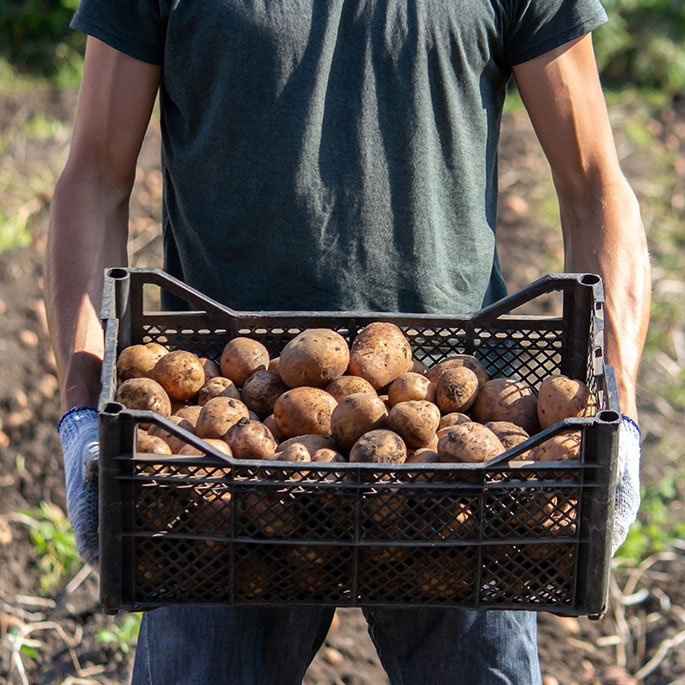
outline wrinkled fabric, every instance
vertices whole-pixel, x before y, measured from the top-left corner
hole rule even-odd
[[[607,19],[599,0],[470,0],[450,1],[361,0],[82,0],[72,25],[123,52],[161,66],[160,119],[162,143],[164,268],[168,273],[223,304],[245,311],[283,310],[441,313],[457,316],[474,312],[507,294],[496,250],[499,136],[502,110],[513,66],[588,33]],[[162,309],[183,309],[183,303],[162,291]]]
[[[132,685],[204,685],[208,683],[228,683],[238,685],[300,685],[308,667],[325,638],[335,610],[331,607],[201,607],[169,606],[144,613],[136,653]],[[369,626],[369,633],[392,685],[444,685],[448,683],[468,685],[540,685],[541,677],[537,654],[537,626],[535,613],[523,611],[447,610],[412,607],[407,609],[365,608],[363,612]]]

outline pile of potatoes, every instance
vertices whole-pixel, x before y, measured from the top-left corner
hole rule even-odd
[[[454,354],[430,367],[413,358],[411,346],[401,330],[390,322],[373,322],[360,331],[350,345],[339,333],[328,329],[306,329],[285,345],[279,357],[272,359],[263,343],[243,336],[230,340],[223,350],[219,363],[184,350],[170,351],[158,343],[136,344],[122,350],[117,361],[117,400],[129,408],[155,411],[223,453],[238,459],[287,462],[420,463],[482,463],[524,442],[537,432],[567,417],[590,417],[596,412],[596,399],[585,384],[555,373],[544,379],[537,390],[513,378],[491,378],[477,358],[467,354]],[[363,524],[371,530],[384,529],[379,539],[393,539],[403,522],[432,540],[468,539],[478,532],[468,506],[440,515],[409,507],[393,489],[370,495],[368,517]],[[228,530],[230,492],[197,498],[188,490],[155,491],[155,503],[145,511],[146,522],[159,532],[177,527],[200,536]],[[524,527],[528,534],[571,536],[575,528],[575,498],[561,503],[558,498],[535,493],[502,515],[509,527]],[[267,494],[245,495],[243,516],[251,530],[270,538],[289,538],[299,529],[302,510],[292,492]],[[323,593],[335,591],[334,577],[325,570],[341,564],[341,551],[333,546],[288,548],[280,562],[300,570],[291,575],[297,593]],[[176,435],[155,424],[139,424],[136,449],[139,453],[194,456],[204,453]],[[408,548],[382,545],[362,549],[361,564],[387,571],[375,576],[379,592],[396,586],[401,575],[391,570],[395,563],[407,564]],[[412,578],[420,593],[430,598],[471,592],[472,581],[463,569],[450,582],[424,568],[418,556]],[[521,463],[539,460],[570,460],[579,458],[580,437],[578,431],[565,431],[520,455]],[[329,517],[327,527],[348,526],[351,519],[344,498],[318,494],[317,511]],[[227,546],[200,538],[191,541],[198,558],[219,567]],[[159,562],[147,560],[140,571],[145,582],[164,582],[166,576],[155,571]],[[537,545],[511,551],[515,554],[567,554],[566,550]],[[265,591],[262,584],[250,581],[243,590],[249,598]],[[289,477],[307,476],[306,469]]]
[[[225,454],[236,458],[299,462],[408,463],[482,463],[524,442],[538,431],[568,417],[594,416],[597,401],[585,383],[555,373],[542,380],[537,392],[525,382],[511,378],[490,378],[477,357],[455,353],[429,368],[413,358],[410,343],[396,324],[375,321],[361,330],[350,346],[340,334],[330,329],[306,329],[287,343],[278,358],[271,359],[266,346],[254,339],[238,336],[225,345],[219,363],[184,350],[170,351],[158,343],[136,344],[122,350],[117,361],[118,382],[116,400],[129,408],[151,410],[181,426]],[[158,426],[140,426],[137,437],[137,451],[156,454],[200,455],[201,451]],[[578,432],[568,430],[520,456],[525,460],[566,460],[579,458],[580,438]]]

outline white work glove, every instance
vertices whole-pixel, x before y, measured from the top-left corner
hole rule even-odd
[[[617,474],[618,480],[615,505],[615,519],[612,534],[612,557],[625,540],[631,525],[635,522],[640,504],[640,484],[639,477],[641,452],[640,441],[641,433],[636,423],[624,415],[619,429],[618,452],[618,469]]]
[[[99,454],[98,429],[98,412],[91,408],[76,408],[65,413],[57,426],[63,450],[66,486],[67,513],[73,528],[78,551],[82,559],[94,566],[98,564],[98,493],[97,462]]]

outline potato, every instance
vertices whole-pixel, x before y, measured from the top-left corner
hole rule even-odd
[[[439,377],[435,393],[436,397],[435,401],[441,413],[464,412],[468,410],[475,401],[479,387],[479,381],[477,375],[470,369],[465,366],[459,366],[445,370]]]
[[[193,487],[193,502],[183,513],[175,527],[184,538],[191,537],[183,542],[191,547],[187,558],[201,560],[199,566],[189,563],[176,569],[173,582],[191,589],[201,588],[201,592],[222,591],[225,581],[224,569],[230,561],[227,557],[230,550],[230,542],[226,540],[209,538],[209,536],[230,536],[233,510],[231,493],[220,487],[206,483],[199,483]]]
[[[489,380],[489,376],[481,362],[474,356],[467,354],[454,354],[442,360],[437,364],[429,368],[426,375],[429,379],[436,387],[440,377],[444,372],[451,369],[464,367],[469,369],[475,373],[478,379],[479,385],[482,385]]]
[[[413,463],[417,464],[430,463],[439,463],[440,461],[439,456],[436,450],[428,447],[420,447],[408,453],[405,463]]]
[[[358,552],[359,566],[359,593],[370,600],[377,599],[391,600],[396,598],[395,592],[402,592],[406,579],[401,563],[410,553],[410,548],[387,543],[383,544],[360,547]],[[377,525],[368,531],[368,535],[373,539],[385,540],[388,536],[387,527]]]
[[[136,432],[136,451],[139,453],[144,453],[161,455],[172,454],[172,452],[168,444],[159,436],[151,435],[145,431],[138,429]]]
[[[256,549],[250,548],[243,550],[245,554],[241,557],[236,557],[235,568],[235,593],[236,599],[246,598],[252,599],[268,597],[272,591],[275,581],[279,576],[280,569],[276,561],[269,555],[265,553],[265,549],[261,546]]]
[[[141,480],[136,483],[136,497],[143,505],[136,509],[136,530],[157,533],[169,530],[178,520],[190,503],[191,488],[185,487],[160,487],[159,482]],[[150,473],[154,472],[154,462],[150,462]],[[167,475],[163,470],[158,475]]]
[[[368,381],[358,376],[344,375],[327,383],[325,390],[335,398],[339,402],[345,397],[349,395],[362,392],[377,395],[376,391]]]
[[[471,421],[470,417],[466,414],[459,412],[449,412],[441,417],[438,429],[439,430],[452,425],[456,425],[470,421]]]
[[[580,381],[569,378],[562,374],[547,376],[540,384],[538,391],[537,415],[542,429],[547,428],[567,418],[578,417],[590,417],[596,414],[597,406],[596,399],[587,385]]]
[[[318,434],[310,434],[292,437],[280,443],[276,449],[276,453],[289,449],[294,445],[299,445],[298,449],[303,448],[310,455],[310,460],[318,450],[327,449],[338,451],[338,447],[334,440],[330,437]]]
[[[442,463],[481,463],[492,459],[505,451],[503,445],[494,433],[483,425],[473,422],[469,422],[449,427],[444,435],[440,438],[437,450]]]
[[[436,405],[426,400],[409,400],[394,405],[388,415],[388,427],[399,435],[410,449],[428,446],[435,438],[440,419],[440,411]]]
[[[343,398],[335,407],[331,415],[331,432],[334,439],[344,450],[349,450],[359,437],[368,431],[385,427],[388,415],[385,405],[381,399],[376,395],[374,390],[374,394],[366,393],[355,393]]]
[[[413,359],[412,364],[411,372],[418,373],[425,376],[428,372],[429,368],[425,363],[416,359]]]
[[[230,428],[243,418],[249,419],[249,410],[241,401],[230,397],[216,397],[207,401],[202,407],[196,426],[196,434],[202,438],[215,438],[224,439]]]
[[[279,396],[288,390],[288,386],[283,381],[280,376],[266,369],[259,369],[246,380],[242,388],[241,394],[241,398],[248,408],[256,414],[260,419],[265,418],[273,413],[273,408],[275,403]]]
[[[150,436],[159,437],[167,443],[173,454],[177,454],[187,443],[184,439],[176,435],[160,425],[155,424],[150,426],[148,433]],[[177,415],[172,415],[167,419],[172,423],[189,432],[195,434],[194,426],[186,419]]]
[[[533,459],[537,461],[558,461],[579,460],[581,457],[581,435],[580,430],[558,434],[538,445],[533,452]]]
[[[278,397],[274,405],[274,418],[278,431],[286,438],[307,434],[331,435],[331,415],[337,403],[333,397],[322,389],[302,386],[287,391]]]
[[[444,600],[448,598],[458,598],[464,600],[472,599],[476,576],[474,572],[475,565],[473,557],[474,551],[468,548],[455,548],[444,551],[440,549],[422,548],[418,560],[408,572],[408,577],[413,580],[420,595],[435,600]]]
[[[279,446],[275,454],[267,458],[279,461],[302,462],[318,462],[322,463],[345,462],[345,458],[334,446],[334,442],[324,436],[312,435],[310,436],[301,436],[289,439]],[[289,479],[297,479],[309,475],[309,471],[288,473]],[[330,447],[317,445],[332,445]],[[317,442],[319,438],[322,442]]]
[[[284,346],[279,359],[279,373],[284,383],[291,388],[304,386],[311,387],[324,388],[330,381],[343,375],[348,367],[350,353],[347,343],[340,334],[330,329],[319,328],[305,330],[297,335]]]
[[[530,436],[539,431],[539,425],[537,414],[537,398],[532,388],[526,382],[508,378],[497,378],[489,381],[480,387],[476,399],[471,408],[471,415],[474,420],[483,424],[493,421],[507,421],[522,427]]]
[[[348,370],[350,374],[366,378],[376,390],[388,385],[400,375],[412,370],[412,353],[410,345],[403,333],[395,324],[384,322],[373,322],[361,330],[356,336],[350,348],[350,361]]]
[[[219,365],[214,361],[206,357],[199,357],[199,360],[204,372],[205,378],[205,382],[213,378],[221,376],[221,371]]]
[[[448,425],[438,429],[436,433],[438,440],[448,433],[449,433],[452,428],[457,425],[462,425],[458,423]]]
[[[242,513],[246,523],[254,528],[260,533],[268,537],[279,538],[291,536],[300,524],[299,509],[297,505],[296,495],[292,492],[247,492],[243,498],[244,508]]]
[[[223,376],[233,381],[240,388],[251,374],[260,369],[266,369],[269,364],[269,354],[267,349],[261,342],[245,337],[236,337],[228,342],[225,346],[220,359],[220,368]]]
[[[323,463],[340,463],[348,461],[341,452],[331,448],[319,448],[311,456],[311,461]]]
[[[268,458],[279,461],[300,462],[309,462],[312,460],[308,449],[302,442],[293,442],[283,449],[276,452]]]
[[[429,540],[442,541],[473,538],[478,536],[477,516],[467,500],[450,496],[435,495],[437,496],[416,503],[413,513],[412,523],[421,539]]]
[[[275,357],[269,361],[267,369],[273,373],[280,375],[280,357]]]
[[[232,451],[228,444],[223,440],[215,438],[207,438],[203,440],[209,445],[220,452],[228,456],[232,456]],[[201,456],[207,453],[189,444],[185,444],[176,454],[188,456]]]
[[[290,592],[301,595],[320,595],[327,598],[332,593],[339,593],[336,574],[332,574],[324,567],[333,560],[338,553],[337,547],[320,545],[315,547],[308,544],[304,545],[287,546],[283,551],[284,558],[289,568],[289,576],[292,586]]]
[[[421,374],[411,371],[399,375],[390,385],[388,389],[388,400],[392,406],[404,401],[417,400],[426,400],[430,402],[435,402],[435,388],[427,378]]]
[[[176,400],[171,398],[171,415],[175,414],[178,411],[188,406],[191,406],[195,398],[191,398],[191,400]]]
[[[496,421],[485,424],[499,439],[503,446],[505,451],[512,449],[530,438],[527,432],[521,427],[510,422],[502,421]],[[529,450],[516,457],[521,460],[531,459],[532,455],[530,450]]]
[[[231,427],[226,434],[225,439],[236,459],[259,459],[267,457],[273,454],[277,448],[277,444],[269,430],[264,424],[258,421],[243,418]]]
[[[193,430],[195,429],[199,415],[201,412],[202,407],[198,405],[187,405],[180,408],[173,413],[173,415],[178,416],[185,419],[193,426]]]
[[[378,429],[367,432],[355,442],[350,451],[349,461],[353,463],[401,463],[406,460],[407,452],[405,443],[397,433],[388,429]]]
[[[542,491],[532,490],[527,492],[520,493],[515,501],[508,506],[505,516],[509,521],[515,524],[524,524],[525,528],[521,528],[524,533],[535,531],[537,536],[546,534],[547,530],[555,522],[553,517],[555,509],[554,502],[556,498]]]
[[[338,549],[334,546],[313,546],[309,544],[305,545],[297,545],[284,547],[282,553],[286,562],[291,565],[298,567],[298,572],[300,570],[311,569],[325,565],[334,555],[338,553]]]
[[[127,347],[122,350],[119,355],[116,363],[117,375],[119,382],[134,378],[147,377],[159,359],[167,354],[168,350],[163,346],[157,343],[151,342],[144,344],[135,344]]]
[[[241,401],[241,394],[233,380],[220,376],[208,379],[197,394],[197,401],[198,405],[202,406],[210,399],[217,397],[231,397]]]
[[[171,413],[171,404],[169,396],[162,386],[154,380],[149,378],[132,378],[125,381],[118,386],[114,399],[129,409],[154,411],[164,417],[169,417]],[[140,427],[146,428],[149,424],[141,422]]]
[[[264,425],[269,429],[277,443],[283,442],[284,438],[276,426],[275,419],[272,413],[263,420]]]
[[[534,568],[538,568],[542,565],[553,570],[556,586],[560,587],[573,588],[576,562],[576,547],[574,542],[571,538],[565,542],[544,542],[522,545],[519,557],[519,563],[531,563],[526,560],[531,560]],[[573,535],[563,526],[557,525],[549,528],[549,536],[573,538]],[[535,584],[540,581],[531,578],[530,583]]]
[[[195,396],[205,383],[204,371],[198,357],[191,352],[183,350],[174,350],[163,357],[155,364],[149,376],[161,384],[165,389],[170,398],[177,400],[187,400]]]

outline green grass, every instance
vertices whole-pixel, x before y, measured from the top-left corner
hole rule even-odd
[[[525,111],[525,109],[519,93],[513,80],[508,90],[504,105],[504,114],[511,114]]]
[[[681,367],[678,374],[673,378],[667,378],[657,386],[660,396],[664,398],[676,411],[681,413],[685,412],[685,370]]]
[[[9,216],[5,215],[0,209],[0,253],[10,250],[29,246],[32,242],[32,236],[21,216],[17,214],[13,214]]]
[[[74,535],[69,520],[61,509],[53,504],[42,502],[39,506],[31,510],[22,512],[25,518],[23,520],[29,527],[29,534],[33,544],[36,562],[41,574],[40,581],[40,593],[46,596],[58,589],[79,570],[82,564],[78,556]]]
[[[639,562],[651,555],[666,550],[675,539],[685,540],[685,522],[673,522],[670,509],[670,505],[678,501],[682,490],[682,477],[671,475],[664,478],[659,484],[642,486],[641,491],[642,499],[639,518],[629,531],[626,540],[617,553],[619,557]]]
[[[24,122],[22,128],[22,133],[28,140],[35,141],[40,141],[53,140],[59,143],[66,142],[70,136],[71,130],[70,126],[62,120],[52,117],[41,112],[28,117]]]
[[[26,92],[36,87],[36,83],[37,79],[28,77],[21,76],[13,66],[4,58],[0,57],[0,92],[10,92],[14,93],[21,92]]]
[[[102,644],[112,646],[125,654],[129,652],[131,648],[135,646],[139,632],[140,624],[142,617],[142,613],[130,613],[119,619],[113,619],[109,626],[98,631],[96,635],[96,640]]]
[[[57,70],[49,77],[24,73],[17,69],[4,57],[0,57],[0,93],[18,93],[27,92],[37,89],[60,88],[76,88],[80,85],[83,67],[83,58],[73,50],[66,54],[58,49],[56,57]]]

